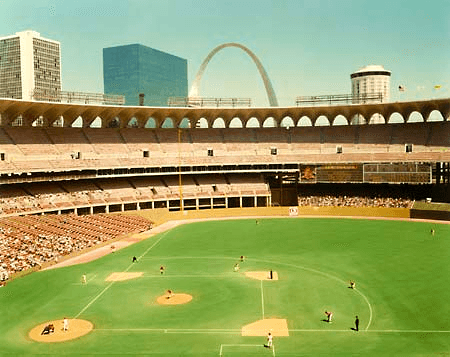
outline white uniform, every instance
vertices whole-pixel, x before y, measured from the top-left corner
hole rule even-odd
[[[268,348],[272,347],[273,341],[273,337],[270,333],[267,338],[267,347],[270,347]]]
[[[68,331],[69,327],[69,322],[67,318],[64,318],[63,323],[63,329],[64,331]]]
[[[87,283],[87,280],[86,275],[82,275],[82,283],[85,284]]]

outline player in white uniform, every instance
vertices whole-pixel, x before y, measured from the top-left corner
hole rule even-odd
[[[267,343],[266,347],[269,348],[271,348],[273,344],[273,337],[271,333],[269,332],[267,336]]]

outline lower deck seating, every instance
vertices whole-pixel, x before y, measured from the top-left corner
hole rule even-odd
[[[139,216],[123,215],[100,215],[86,216],[64,215],[50,215],[48,216],[27,216],[4,218],[0,218],[0,270],[6,271],[10,274],[22,271],[54,261],[61,257],[99,244],[132,232],[140,232],[150,229],[153,223]]]

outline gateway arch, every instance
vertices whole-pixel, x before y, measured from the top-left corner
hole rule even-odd
[[[211,51],[205,59],[201,65],[192,84],[189,94],[189,97],[198,97],[200,89],[200,82],[204,72],[208,64],[214,55],[221,50],[227,47],[236,47],[241,49],[248,54],[255,64],[263,80],[264,84],[267,94],[270,106],[273,107],[278,107],[278,102],[273,88],[269,78],[261,62],[257,56],[249,49],[245,46],[238,43],[225,43],[218,46]]]

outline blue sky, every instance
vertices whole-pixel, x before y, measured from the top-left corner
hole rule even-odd
[[[368,64],[379,64],[391,71],[391,100],[408,100],[450,96],[450,0],[376,0],[182,0],[0,0],[0,37],[29,29],[40,32],[42,36],[61,42],[63,90],[91,92],[103,92],[102,48],[111,46],[139,43],[188,59],[189,85],[203,60],[213,48],[225,42],[237,42],[246,46],[259,57],[269,75],[280,104],[284,106],[293,106],[297,96],[351,93],[349,74]],[[216,97],[250,97],[254,106],[267,106],[268,102],[262,81],[253,62],[241,49],[226,48],[213,57],[202,80],[200,95]],[[400,93],[397,89],[400,84],[406,87],[407,91]],[[438,84],[443,87],[439,90],[432,88]]]

